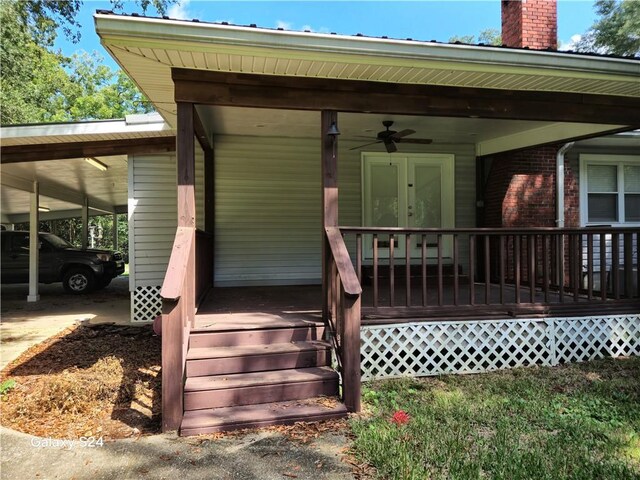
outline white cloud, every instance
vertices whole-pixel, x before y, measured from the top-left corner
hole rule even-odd
[[[194,18],[189,11],[189,6],[190,0],[180,0],[179,2],[171,6],[168,11],[167,14],[170,18],[175,19],[190,19]]]
[[[280,20],[279,19],[276,23],[276,28],[281,28],[285,30],[291,30],[292,26],[293,25],[289,22],[287,22]]]
[[[582,36],[581,34],[576,34],[572,36],[571,37],[569,42],[560,41],[560,46],[559,44],[558,50],[575,50],[576,46],[580,40],[581,40]]]

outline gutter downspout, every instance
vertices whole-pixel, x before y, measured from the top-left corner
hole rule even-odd
[[[556,208],[557,212],[556,217],[556,226],[559,228],[564,228],[565,224],[565,201],[565,190],[564,186],[565,182],[564,154],[573,146],[575,142],[570,142],[565,144],[558,150],[556,158]]]

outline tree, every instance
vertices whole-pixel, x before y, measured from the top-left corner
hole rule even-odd
[[[35,41],[41,45],[51,46],[57,35],[57,30],[61,28],[66,36],[77,42],[80,38],[79,27],[81,26],[76,19],[77,15],[85,0],[1,0],[15,3],[16,13],[21,21],[31,32]],[[168,6],[174,4],[178,0],[137,0],[133,1],[142,9],[143,14],[152,6],[159,14],[164,15]],[[113,9],[117,11],[124,7],[125,0],[110,0]]]
[[[146,113],[153,109],[124,73],[111,70],[101,64],[101,56],[82,53],[69,58],[52,48],[58,29],[74,40],[80,39],[77,31],[78,23],[75,16],[82,4],[83,0],[0,0],[0,63],[2,70],[0,81],[0,125],[27,123],[116,118],[121,118],[128,113]],[[144,11],[151,6],[162,13],[177,0],[135,0]],[[124,7],[124,0],[110,0],[115,10]]]
[[[589,31],[584,34],[576,45],[576,51],[604,53],[626,56],[640,57],[640,2],[636,0],[596,0],[594,5],[599,18],[592,26]]]
[[[12,124],[42,121],[46,112],[51,109],[57,95],[69,82],[68,75],[64,69],[65,59],[62,55],[52,52],[38,44],[33,38],[26,27],[20,21],[17,8],[20,3],[2,0],[0,4],[0,64],[3,72],[0,78],[0,124]]]
[[[122,71],[114,71],[102,64],[103,58],[96,51],[92,54],[81,51],[72,56],[68,63],[69,79],[55,99],[55,105],[52,105],[51,110],[44,115],[43,121],[69,121],[89,119],[104,119],[123,118],[126,114],[139,113],[147,113],[153,110],[151,105]]]
[[[502,42],[501,36],[498,30],[494,29],[484,29],[479,33],[477,43],[474,35],[454,36],[449,39],[449,42],[453,43],[458,42],[468,44],[473,44],[480,43],[486,45],[500,46]]]

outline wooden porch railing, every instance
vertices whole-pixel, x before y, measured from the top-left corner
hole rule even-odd
[[[423,309],[447,311],[456,314],[483,306],[500,306],[503,311],[517,312],[521,309],[531,312],[534,307],[561,306],[575,308],[589,304],[638,304],[640,297],[640,270],[638,266],[638,250],[640,242],[640,228],[619,228],[605,227],[572,229],[544,228],[522,229],[435,229],[340,227],[340,231],[354,252],[356,274],[363,284],[372,284],[371,294],[366,289],[363,298],[363,312],[390,313]]]
[[[163,431],[177,430],[180,426],[183,413],[183,385],[189,334],[194,322],[196,305],[196,282],[192,275],[188,275],[196,267],[192,263],[195,259],[192,251],[196,246],[196,236],[195,229],[191,227],[178,227],[176,233],[168,267],[161,290],[161,296],[163,300],[162,317],[162,425]]]
[[[341,373],[343,400],[348,410],[352,412],[359,412],[361,408],[360,327],[361,321],[361,297],[362,289],[339,228],[335,227],[326,227],[326,234],[330,252],[329,284],[327,289],[329,310],[328,327],[333,342]]]

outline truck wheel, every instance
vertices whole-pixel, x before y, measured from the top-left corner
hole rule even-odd
[[[87,293],[93,290],[95,282],[93,272],[86,268],[78,267],[68,269],[63,278],[63,287],[68,293],[75,294],[82,294]]]

